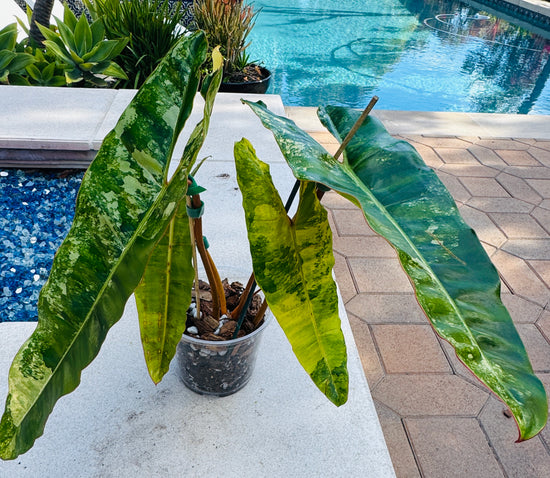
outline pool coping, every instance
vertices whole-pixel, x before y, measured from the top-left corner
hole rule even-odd
[[[137,90],[104,90],[19,86],[0,86],[0,102],[4,110],[4,123],[0,136],[0,168],[86,168],[97,152],[105,136],[114,126],[119,117],[135,94]],[[381,120],[391,134],[408,134],[438,136],[475,136],[485,138],[517,138],[550,139],[550,115],[523,115],[375,110],[372,114]],[[326,131],[316,117],[316,107],[285,107],[286,114],[308,132],[322,132]],[[232,93],[219,93],[221,98]],[[260,100],[263,95],[254,95]],[[268,98],[279,95],[264,95]]]
[[[504,19],[508,21],[512,20],[516,24],[523,27],[527,26],[529,30],[550,39],[550,2],[543,0],[465,0],[471,5],[482,10],[486,10],[490,13],[496,13]]]

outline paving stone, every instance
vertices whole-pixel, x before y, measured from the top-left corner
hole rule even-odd
[[[550,259],[550,239],[509,239],[501,249],[505,251],[527,260],[535,259],[546,260]]]
[[[481,242],[481,244],[485,251],[489,257],[490,258],[497,250],[497,248],[491,245],[484,242]]]
[[[484,178],[491,178],[495,177],[501,173],[499,169],[492,168],[477,164],[477,165],[463,163],[461,164],[454,163],[452,164],[445,164],[441,166],[440,170],[452,175],[461,177]]]
[[[488,213],[495,212],[507,212],[512,213],[516,212],[521,213],[529,213],[534,207],[533,205],[514,198],[497,198],[473,197],[465,202],[466,204],[472,207]]]
[[[528,262],[529,264],[541,278],[545,282],[546,286],[550,288],[550,261],[546,260],[532,260]]]
[[[417,142],[430,146],[434,148],[450,149],[454,148],[457,149],[468,148],[471,143],[467,141],[462,140],[453,136],[422,136],[406,135],[406,137],[412,139]]]
[[[362,212],[356,207],[353,209],[333,209],[332,212],[333,218],[337,229],[338,235],[342,236],[355,235],[375,235],[374,231],[369,227]]]
[[[486,166],[497,169],[502,169],[508,165],[491,149],[476,144],[467,148],[476,158],[480,163]]]
[[[428,418],[405,418],[405,425],[413,445],[413,449],[423,476],[427,478],[461,478],[473,476],[487,478],[505,477],[483,431],[475,418],[451,417],[430,417]]]
[[[531,269],[525,261],[500,249],[491,258],[512,293],[525,298],[542,306],[546,305],[550,297],[550,293],[545,285]]]
[[[540,166],[541,164],[534,157],[530,155],[528,151],[523,151],[497,150],[496,153],[510,166]]]
[[[535,218],[542,227],[550,234],[550,210],[541,207],[537,207],[530,213],[531,217]]]
[[[378,353],[374,344],[368,324],[356,317],[352,314],[348,314],[348,317],[365,375],[370,387],[373,387],[384,375],[384,371],[382,367]]]
[[[534,144],[537,148],[540,148],[545,150],[550,151],[550,141],[545,141],[547,140],[541,141],[537,140]]]
[[[357,292],[355,284],[345,257],[335,252],[334,256],[335,260],[334,271],[334,275],[341,295],[344,302],[345,303],[355,296]]]
[[[386,373],[412,373],[451,372],[451,368],[440,346],[437,337],[430,325],[393,324],[389,325],[373,325],[372,330]]]
[[[376,294],[360,293],[353,297],[346,305],[346,309],[351,313],[359,317],[370,324],[385,323],[416,323],[425,324],[427,319],[413,294]]]
[[[347,257],[381,257],[396,258],[396,251],[389,244],[386,240],[379,236],[349,236],[343,237],[333,236],[333,249],[338,252]]]
[[[537,327],[533,324],[516,324],[516,328],[523,342],[534,370],[542,372],[550,372],[550,345]]]
[[[464,202],[468,201],[471,197],[470,193],[467,190],[457,178],[447,173],[440,171],[436,171],[437,175],[442,182],[448,190],[456,202],[457,201]]]
[[[513,321],[518,324],[523,323],[534,323],[540,318],[543,311],[543,307],[516,295],[512,294],[501,294],[501,299],[511,316]]]
[[[463,204],[459,209],[460,213],[467,224],[474,229],[480,240],[496,247],[500,247],[507,239],[501,230],[491,220],[488,215],[483,212]]]
[[[515,141],[511,139],[483,139],[475,143],[479,146],[481,146],[495,150],[516,150],[518,151],[523,150],[527,150],[529,147],[529,145],[521,142]]]
[[[515,443],[518,437],[518,432],[513,417],[507,418],[503,412],[507,409],[505,405],[492,396],[481,413],[479,418],[482,426],[488,437],[491,444],[508,476],[526,478],[538,478],[550,476],[550,455],[538,436],[524,442]]]
[[[338,194],[333,191],[329,191],[323,196],[322,200],[322,204],[327,208],[332,209],[332,208],[337,209],[357,209],[357,207],[350,201]]]
[[[542,382],[545,388],[548,397],[550,395],[550,373],[538,373],[537,376]],[[546,425],[540,434],[542,441],[546,443],[547,448],[550,447],[550,426]]]
[[[385,376],[372,390],[373,397],[392,409],[403,417],[437,415],[447,415],[477,416],[486,400],[489,393],[473,385],[457,375],[434,373],[430,374],[390,374]],[[402,353],[407,353],[406,347],[402,349]]]
[[[349,258],[348,262],[359,292],[380,293],[409,293],[413,291],[412,287],[406,275],[402,269],[397,259],[379,258]]]
[[[436,147],[435,150],[436,152],[441,158],[445,163],[463,163],[475,165],[479,164],[476,158],[466,149],[450,148]]]
[[[550,310],[544,310],[541,314],[536,324],[539,329],[547,341],[550,341]]]
[[[544,199],[539,205],[539,207],[549,210],[550,210],[550,199]]]
[[[510,196],[506,190],[493,178],[464,177],[461,177],[460,180],[470,193],[472,196],[493,197],[509,198]]]
[[[538,193],[545,199],[550,199],[550,182],[546,179],[526,179],[527,183]]]
[[[542,198],[524,179],[505,173],[501,173],[495,178],[512,197],[533,204],[540,204]]]
[[[509,174],[514,175],[521,178],[528,179],[550,179],[550,168],[540,167],[518,166],[508,166],[503,169],[503,171]]]
[[[402,421],[400,417],[382,404],[374,401],[377,413],[394,468],[395,472],[397,478],[420,478],[420,474]]]
[[[550,151],[540,148],[536,147],[532,147],[528,150],[530,154],[542,164],[547,167],[550,167]]]
[[[416,150],[420,155],[425,163],[429,166],[434,169],[438,169],[445,164],[442,160],[432,148],[428,146],[418,143],[412,141],[408,141]]]
[[[509,238],[513,239],[518,238],[532,238],[541,239],[548,238],[548,234],[533,218],[526,214],[512,213],[490,213],[489,215],[491,218],[505,234]]]

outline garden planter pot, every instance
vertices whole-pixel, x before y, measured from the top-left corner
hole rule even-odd
[[[177,357],[180,377],[188,388],[200,394],[219,396],[225,396],[235,393],[246,385],[250,379],[253,371],[261,337],[270,320],[270,315],[266,314],[262,325],[250,334],[236,339],[221,341],[209,341],[183,335],[177,347]]]
[[[271,77],[271,72],[267,69],[262,67],[258,67],[262,74],[262,78],[257,80],[234,82],[233,81],[223,82],[220,86],[219,92],[242,93],[252,93],[263,94],[267,91]]]

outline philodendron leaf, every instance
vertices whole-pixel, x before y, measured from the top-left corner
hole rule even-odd
[[[149,373],[154,383],[159,383],[167,371],[175,354],[177,345],[185,329],[186,312],[191,302],[191,292],[195,270],[192,265],[192,246],[188,218],[183,201],[161,240],[156,246],[151,255],[141,282],[135,291],[143,350]],[[182,161],[188,168],[194,163],[206,137],[215,97],[220,85],[223,71],[220,70],[204,80],[208,85],[205,95],[204,116],[192,133],[184,150]]]
[[[533,437],[545,426],[548,409],[546,395],[542,384],[534,374],[524,347],[509,315],[500,298],[500,281],[497,273],[472,229],[464,223],[451,196],[432,170],[426,166],[414,148],[404,141],[397,141],[388,134],[379,121],[370,117],[347,146],[344,163],[339,163],[309,136],[289,120],[272,114],[261,104],[248,103],[266,126],[271,129],[296,177],[324,184],[360,205],[370,226],[391,243],[412,283],[419,302],[438,334],[451,343],[461,361],[504,402],[509,406],[517,422],[521,441]],[[361,112],[344,108],[331,107],[320,112],[320,117],[337,138],[345,137]]]
[[[272,182],[268,166],[257,158],[254,150],[248,140],[244,139],[234,146],[238,182],[242,194],[255,278],[265,295],[268,305],[284,331],[298,360],[322,392],[336,405],[341,405],[347,401],[348,383],[346,349],[339,318],[336,286],[332,278],[334,259],[332,252],[332,236],[326,213],[316,197],[315,183],[303,183],[300,192],[300,201],[296,215],[293,220],[288,217],[282,202]]]
[[[192,246],[188,219],[184,202],[182,201],[175,216],[151,255],[141,282],[135,290],[135,294],[139,317],[141,339],[147,368],[154,383],[159,383],[168,370],[175,353],[177,345],[185,329],[186,319],[186,312],[191,302],[191,291],[193,282],[194,270],[192,263]]]
[[[190,112],[198,84],[201,66],[205,59],[207,46],[203,33],[197,33],[178,42],[147,81],[124,112],[116,126],[106,137],[95,159],[84,176],[77,201],[74,220],[70,232],[57,252],[48,281],[41,291],[38,307],[39,318],[37,328],[15,357],[9,373],[9,393],[4,414],[0,423],[0,458],[12,459],[29,449],[43,431],[46,420],[57,400],[77,387],[82,369],[95,358],[111,326],[119,320],[127,300],[141,278],[150,252],[167,227],[187,189],[187,168],[183,164],[168,184],[165,179],[168,166],[177,138]]]

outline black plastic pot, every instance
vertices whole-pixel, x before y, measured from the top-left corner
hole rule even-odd
[[[222,82],[219,90],[220,92],[243,93],[254,93],[263,94],[267,91],[271,77],[271,72],[267,69],[263,67],[259,67],[263,75],[263,79],[255,81],[243,82]]]

